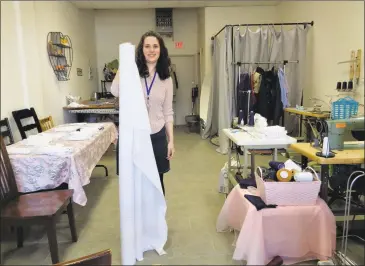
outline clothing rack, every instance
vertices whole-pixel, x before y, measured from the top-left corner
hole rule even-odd
[[[296,22],[288,23],[272,23],[248,24],[228,24],[221,28],[215,35],[211,37],[211,41],[212,40],[223,31],[226,27],[230,26],[234,27],[241,26],[276,26],[293,25],[304,25],[304,29],[307,25],[309,25],[313,26],[314,25],[314,21],[310,21],[312,22],[304,22],[294,23]]]
[[[239,71],[238,78],[238,83],[240,83],[240,75],[241,69],[240,71],[241,65],[254,64],[282,64],[284,65],[284,69],[283,70],[285,74],[285,68],[286,64],[291,63],[299,63],[299,60],[281,60],[283,61],[265,62],[237,62],[231,63],[238,66],[239,68],[238,73]],[[244,91],[241,93],[248,93],[247,108],[247,122],[249,118],[249,109],[251,97],[251,91]],[[284,122],[284,119],[283,120]]]
[[[284,61],[267,62],[238,62],[232,63],[239,66],[243,65],[252,64],[281,64],[285,65],[289,63],[299,63],[299,60],[291,60],[293,61],[287,60],[282,60]]]

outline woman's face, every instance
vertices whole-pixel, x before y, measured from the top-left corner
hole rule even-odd
[[[149,36],[144,39],[143,49],[143,53],[147,62],[150,63],[156,63],[160,55],[160,47],[159,42],[157,38],[152,36]]]

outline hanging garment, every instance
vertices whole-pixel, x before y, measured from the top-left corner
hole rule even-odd
[[[280,92],[280,86],[278,77],[273,68],[272,70],[266,71],[262,74],[262,76],[259,93],[258,94],[258,98],[257,103],[255,107],[256,112],[267,119],[269,121],[274,121],[274,123],[278,123],[279,120],[282,115],[282,108]],[[280,101],[279,103],[278,98]]]
[[[281,89],[278,75],[279,74],[275,73],[275,85],[272,92],[274,105],[273,121],[273,125],[278,125],[280,124],[280,120],[283,115],[284,110],[283,109],[282,99],[281,94]]]
[[[252,92],[251,87],[251,75],[248,73],[244,73],[240,75],[240,80],[237,87],[237,116],[239,116],[239,111],[242,110],[243,112],[243,116],[244,124],[247,124],[247,118],[250,110],[252,110],[252,95],[247,92]]]
[[[281,92],[281,99],[283,106],[283,108],[286,108],[290,106],[289,102],[288,101],[288,90],[289,92],[287,80],[283,69],[280,67],[278,71],[278,75],[280,84]]]
[[[148,115],[138,71],[134,57],[135,53],[135,49],[134,45],[127,43],[119,45],[119,55],[120,59],[119,74],[119,99],[120,103],[119,124],[119,181],[121,237],[122,246],[121,244],[122,265],[133,265],[138,261],[143,260],[143,252],[150,250],[156,250],[160,255],[165,253],[163,249],[167,240],[166,205],[154,156],[150,137],[151,131]]]

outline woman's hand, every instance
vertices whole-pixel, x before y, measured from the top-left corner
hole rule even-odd
[[[169,142],[168,145],[168,149],[167,158],[168,160],[172,159],[175,152],[174,146],[173,142]]]

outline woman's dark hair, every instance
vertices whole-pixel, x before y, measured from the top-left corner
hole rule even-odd
[[[158,73],[160,80],[164,80],[170,77],[170,67],[171,63],[170,59],[168,55],[168,51],[165,45],[163,38],[157,33],[153,31],[149,31],[142,35],[142,36],[140,41],[137,47],[136,56],[136,62],[138,69],[140,77],[147,77],[149,76],[149,72],[147,66],[145,57],[143,53],[143,46],[145,38],[148,37],[153,36],[151,37],[156,37],[159,43],[160,47],[160,55],[157,62],[156,67],[156,72]]]

